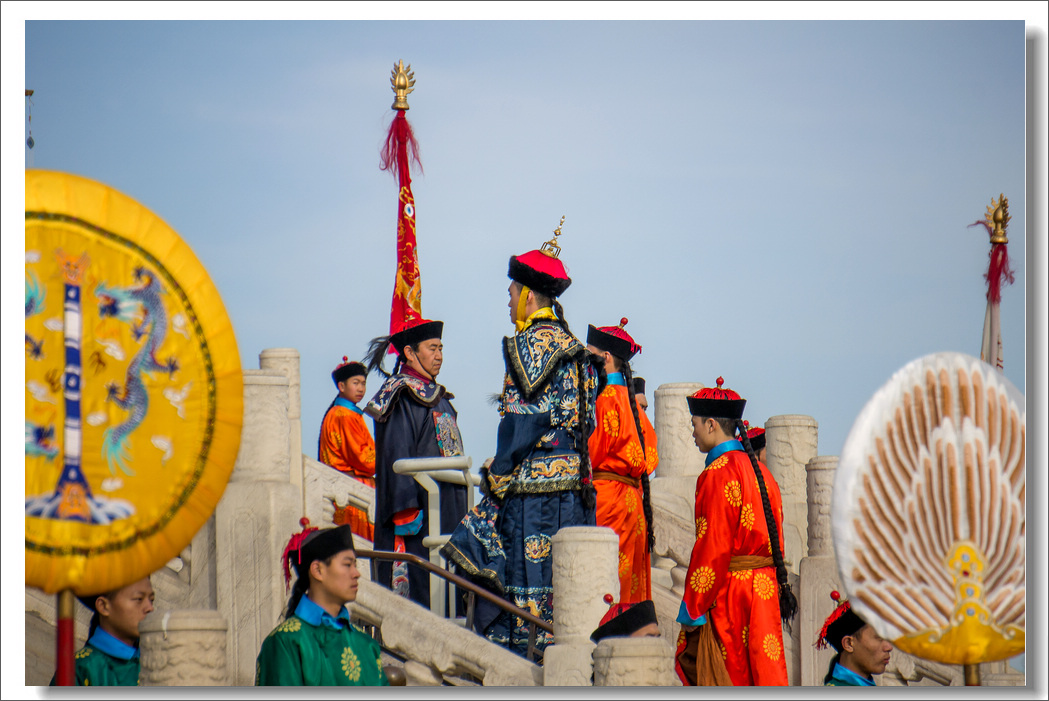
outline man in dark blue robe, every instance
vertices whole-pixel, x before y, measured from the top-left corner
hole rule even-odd
[[[498,431],[496,455],[482,469],[482,500],[457,528],[441,552],[466,575],[534,615],[553,623],[551,539],[563,526],[595,526],[595,492],[590,475],[587,445],[593,427],[596,398],[603,383],[586,347],[569,332],[557,297],[572,283],[556,253],[560,249],[552,241],[539,250],[510,258],[510,315],[518,332],[503,343],[506,372],[500,404],[501,419]],[[474,626],[489,639],[522,655],[527,653],[528,629],[523,619],[502,611],[482,599],[477,602]],[[536,646],[541,651],[552,642],[550,635],[538,630]]]
[[[397,365],[364,410],[375,420],[376,464],[375,521],[375,550],[411,553],[429,561],[429,551],[421,541],[430,534],[426,490],[410,475],[394,474],[393,465],[398,459],[461,456],[463,452],[456,411],[450,401],[454,396],[435,380],[443,361],[442,321],[418,320],[388,338],[375,339],[369,354],[369,367],[378,370],[389,343],[398,351]],[[425,607],[430,607],[429,574],[421,568],[404,563],[376,560],[373,565],[376,581]],[[438,482],[440,493],[440,533],[450,533],[466,512],[466,487]]]

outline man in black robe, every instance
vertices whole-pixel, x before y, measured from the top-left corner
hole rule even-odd
[[[392,469],[398,459],[463,456],[461,436],[457,424],[457,413],[450,401],[454,396],[435,380],[443,362],[442,321],[414,320],[392,336],[374,339],[369,354],[369,368],[383,373],[382,360],[391,345],[398,354],[397,365],[364,410],[375,420],[376,461],[375,550],[411,553],[429,561],[429,551],[421,542],[429,533],[426,490],[410,475],[398,475]],[[425,607],[430,607],[429,576],[425,570],[405,563],[376,560],[373,566],[377,582]],[[466,513],[466,487],[439,482],[440,500],[440,533],[451,533]]]

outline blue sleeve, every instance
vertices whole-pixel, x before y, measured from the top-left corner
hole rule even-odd
[[[688,612],[684,602],[681,603],[676,621],[684,625],[695,626],[703,626],[707,621],[705,614],[698,617],[698,619],[692,619]]]

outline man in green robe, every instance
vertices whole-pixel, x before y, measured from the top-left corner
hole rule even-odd
[[[79,601],[94,611],[91,621],[87,643],[74,656],[75,682],[77,686],[137,686],[139,682],[140,662],[138,625],[153,609],[154,593],[148,577],[114,591],[92,597],[81,597]],[[57,685],[54,676],[49,685]]]
[[[309,686],[388,685],[377,642],[350,623],[345,605],[356,599],[360,573],[357,567],[350,525],[324,529],[308,528],[293,537],[285,550],[284,565],[286,579],[290,579],[290,563],[298,574],[284,619],[265,639],[257,658],[255,685],[260,686]]]

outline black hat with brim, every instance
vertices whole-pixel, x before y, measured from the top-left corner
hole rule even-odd
[[[346,550],[355,550],[352,529],[347,523],[336,527],[320,529],[309,534],[301,547],[301,562],[293,560],[299,575],[308,570],[310,564],[315,560],[324,560]]]
[[[743,415],[746,403],[746,399],[715,399],[687,397],[691,416],[714,418],[741,419]]]
[[[656,611],[652,600],[645,600],[634,605],[595,630],[590,637],[595,643],[607,637],[627,637],[649,624],[657,622]]]
[[[339,366],[331,373],[333,381],[337,384],[345,381],[354,376],[367,376],[367,368],[363,363],[356,361],[350,361]]]
[[[432,339],[441,339],[443,332],[443,321],[424,321],[424,322],[402,330],[390,336],[389,341],[399,355],[402,352],[404,347],[409,345],[413,345]]]
[[[635,354],[629,341],[610,334],[603,331],[592,325],[588,325],[587,344],[592,345],[603,351],[608,352],[617,357],[623,360],[630,360]]]
[[[863,619],[853,612],[851,607],[842,613],[834,622],[829,625],[824,639],[839,653],[843,651],[842,642],[844,637],[856,634],[866,623]]]
[[[633,377],[633,390],[635,394],[645,394],[645,379],[642,377]]]

